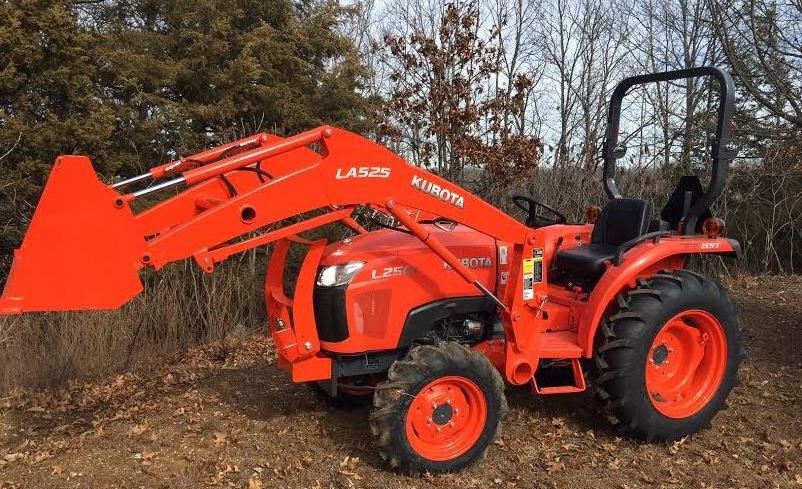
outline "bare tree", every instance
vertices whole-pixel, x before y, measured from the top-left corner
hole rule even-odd
[[[802,127],[802,0],[792,0],[781,2],[762,0],[743,0],[736,2],[725,2],[718,0],[708,0],[714,30],[723,47],[727,59],[743,88],[773,121],[768,132],[783,137],[788,136],[788,132],[798,132]]]

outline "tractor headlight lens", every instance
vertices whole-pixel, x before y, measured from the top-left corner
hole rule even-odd
[[[364,266],[364,262],[350,262],[343,265],[324,266],[320,271],[316,282],[318,286],[332,287],[348,284],[356,274]]]

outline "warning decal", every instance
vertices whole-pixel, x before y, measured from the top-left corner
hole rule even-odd
[[[525,275],[534,273],[534,267],[535,261],[534,257],[529,259],[524,259],[523,264],[523,274]]]
[[[533,253],[534,257],[534,282],[539,283],[543,281],[543,249],[535,249]]]
[[[533,252],[533,258],[528,258],[523,260],[522,273],[523,277],[523,300],[534,300],[534,285],[543,281],[543,249],[535,249]]]
[[[534,282],[535,260],[534,258],[528,258],[523,260],[523,265],[522,269],[523,275],[523,300],[530,300],[534,299]]]

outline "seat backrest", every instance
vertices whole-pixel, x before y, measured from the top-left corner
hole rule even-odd
[[[609,201],[603,208],[595,224],[591,237],[591,243],[618,246],[630,240],[638,237],[646,233],[648,229],[652,208],[651,202],[641,199],[619,198]]]

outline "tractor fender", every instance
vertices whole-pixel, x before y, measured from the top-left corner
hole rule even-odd
[[[740,245],[735,239],[721,238],[711,238],[700,236],[670,236],[655,242],[644,242],[634,247],[625,253],[623,261],[618,265],[611,266],[602,276],[590,294],[586,306],[579,319],[578,332],[578,340],[585,356],[590,358],[593,354],[594,339],[599,325],[610,305],[621,291],[634,287],[636,279],[650,276],[663,270],[672,270],[684,267],[689,256],[695,254],[716,254],[740,257],[741,253]]]

